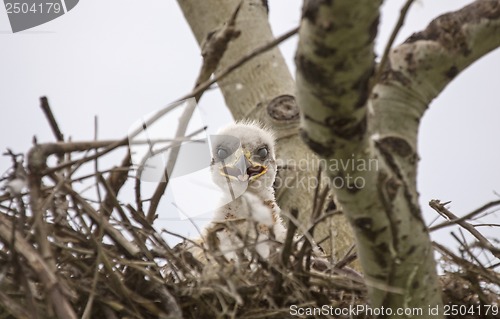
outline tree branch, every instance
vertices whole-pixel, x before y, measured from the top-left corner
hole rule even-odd
[[[399,86],[410,89],[423,101],[417,111],[420,113],[426,110],[428,104],[461,72],[470,65],[491,51],[500,46],[500,0],[479,0],[459,10],[442,15],[431,22],[426,29],[411,36],[402,44],[393,50],[390,55],[390,61],[381,78],[380,84],[394,86]]]
[[[382,1],[365,0],[365,1],[310,1],[304,2],[299,43],[296,56],[297,73],[296,77],[298,102],[302,112],[302,137],[312,150],[323,157],[331,157],[335,149],[347,146],[347,141],[361,139],[366,130],[366,111],[364,105],[368,97],[369,82],[375,68],[374,41],[377,31],[379,19],[379,7]]]

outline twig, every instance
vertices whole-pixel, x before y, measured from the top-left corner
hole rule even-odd
[[[204,59],[202,67],[197,78],[194,91],[197,93],[193,95],[196,103],[188,103],[181,116],[176,130],[175,137],[178,138],[185,135],[188,125],[197,104],[206,89],[202,90],[196,90],[201,83],[205,83],[216,69],[225,52],[230,41],[239,36],[239,32],[235,28],[236,19],[238,15],[242,2],[240,2],[226,25],[220,30],[214,33],[210,33],[204,45],[202,54]],[[159,183],[151,199],[149,209],[146,218],[151,224],[155,217],[156,210],[169,182],[169,174],[173,169],[181,147],[172,148],[164,171],[165,183]]]
[[[379,65],[377,71],[375,75],[372,83],[372,87],[375,85],[378,83],[384,70],[386,64],[389,57],[390,51],[397,36],[400,30],[404,24],[405,19],[410,8],[414,0],[407,0],[404,6],[401,8],[399,17],[397,22],[386,45]],[[370,88],[370,93],[371,91],[372,88]]]
[[[70,187],[64,183],[64,190],[75,199],[76,202],[80,204],[87,214],[94,222],[98,223],[100,227],[103,227],[105,232],[131,257],[136,256],[140,253],[140,249],[135,245],[128,240],[115,228],[110,224],[108,220],[104,218],[100,218],[100,214],[96,212],[94,208],[75,191]],[[54,174],[49,177],[51,177],[56,183],[60,181],[60,178]]]
[[[146,126],[150,126],[165,114],[182,105],[182,101],[195,97],[199,94],[207,89],[216,82],[221,80],[238,68],[254,58],[267,51],[296,34],[300,28],[298,26],[272,41],[258,48],[244,56],[228,67],[217,74],[210,80],[208,80],[199,85],[191,92],[183,96],[173,103],[156,112],[149,120],[145,122]],[[83,159],[66,162],[44,171],[42,175],[46,175],[76,164],[86,162],[98,157],[106,154],[119,147],[128,144],[129,138],[133,138],[143,131],[141,127],[132,132],[126,137],[107,146],[102,150],[92,156]]]
[[[481,233],[474,228],[474,226],[460,219],[441,204],[439,200],[431,200],[428,205],[439,213],[446,216],[449,220],[454,222],[462,227],[468,231],[477,239],[478,239],[482,246],[488,249],[495,257],[500,258],[500,249],[491,244]]]
[[[493,271],[489,271],[474,264],[456,255],[448,249],[437,242],[433,242],[434,247],[436,247],[442,254],[447,256],[451,258],[456,264],[462,267],[467,271],[471,271],[478,274],[490,282],[500,286],[500,279],[497,274]]]
[[[149,209],[146,218],[148,222],[153,223],[156,213],[157,208],[162,197],[165,191],[169,181],[169,174],[172,172],[180,150],[180,146],[172,148],[163,173],[164,174],[165,182],[160,182],[157,187],[151,199]],[[185,135],[188,125],[196,106],[196,104],[192,102],[188,102],[188,104],[183,113],[179,119],[179,124],[178,124],[175,136],[177,138]]]
[[[201,84],[194,90],[190,93],[180,98],[179,101],[194,97],[201,92],[206,90],[212,85],[221,80],[238,68],[263,53],[266,52],[292,36],[298,33],[299,27],[296,27],[277,38],[269,43],[265,44],[251,52],[245,55],[223,70],[214,75],[214,77],[210,80],[206,81]]]
[[[44,96],[40,98],[40,106],[48,120],[53,133],[54,133],[56,140],[60,142],[64,141],[64,136],[62,133],[49,105],[47,97]]]
[[[111,171],[106,181],[106,184],[109,185],[109,189],[106,194],[104,200],[101,205],[101,211],[107,216],[111,215],[114,199],[118,193],[125,183],[128,177],[128,173],[131,165],[131,160],[130,151],[128,151],[125,157],[119,167],[114,167]],[[122,169],[126,167],[128,169]]]
[[[68,300],[57,277],[49,265],[45,262],[44,258],[35,251],[31,244],[18,234],[16,234],[15,250],[26,259],[26,262],[29,266],[38,276],[43,283],[52,305],[54,308],[59,318],[77,319],[77,317]],[[12,230],[9,226],[10,222],[4,216],[0,214],[0,238],[7,242],[10,237]]]
[[[465,221],[466,220],[471,219],[475,216],[493,207],[498,206],[500,205],[500,200],[496,201],[494,201],[490,202],[463,216],[459,218],[452,220],[446,221],[442,223],[435,226],[430,227],[429,230],[431,232],[445,227],[457,224],[457,222]]]
[[[17,303],[6,294],[4,294],[1,290],[0,293],[0,302],[7,312],[8,312],[16,318],[21,319],[28,319],[32,318],[33,313],[28,313],[21,305]]]
[[[212,74],[216,69],[218,67],[219,63],[227,49],[229,43],[240,35],[240,31],[235,29],[236,24],[236,20],[243,2],[242,0],[235,9],[228,22],[219,30],[208,33],[206,38],[202,45],[203,64],[195,84],[195,88],[209,79]],[[198,102],[204,91],[201,91],[193,97]]]
[[[284,266],[288,266],[289,262],[289,258],[291,254],[293,240],[297,226],[295,223],[290,220],[289,219],[287,232],[286,237],[281,254],[281,261]],[[297,220],[298,214],[298,210],[296,209],[292,209],[290,213],[292,217],[296,220]]]

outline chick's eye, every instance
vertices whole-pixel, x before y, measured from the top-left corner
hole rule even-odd
[[[229,155],[227,150],[223,149],[221,149],[221,148],[217,150],[217,157],[220,159],[224,159],[228,157],[228,155]]]
[[[257,155],[261,158],[263,159],[264,158],[268,156],[268,149],[264,147],[265,148],[262,148],[257,151]]]

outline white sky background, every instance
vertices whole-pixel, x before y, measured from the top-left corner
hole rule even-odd
[[[46,94],[63,133],[74,140],[91,140],[94,136],[94,115],[99,119],[98,135],[100,139],[118,139],[126,135],[130,125],[142,116],[170,103],[191,90],[202,61],[196,42],[175,1],[83,0],[67,14],[46,24],[15,34],[11,33],[6,12],[0,8],[0,151],[10,147],[16,152],[26,152],[31,144],[32,137],[36,135],[39,142],[53,142],[54,138],[39,106],[39,97]],[[482,59],[457,77],[433,103],[422,121],[419,143],[420,160],[419,173],[419,187],[421,204],[428,223],[437,215],[426,204],[431,199],[451,200],[451,210],[457,215],[463,215],[491,200],[498,199],[494,192],[500,192],[500,99],[499,95],[500,71],[500,51],[497,50]],[[437,1],[421,0],[414,4],[395,44],[400,43],[414,32],[422,30],[434,18],[442,13],[460,8],[472,1],[456,0]],[[269,0],[271,25],[277,36],[299,24],[301,0]],[[220,125],[228,120],[223,100],[217,91],[211,91],[202,98],[201,113],[207,122]],[[380,55],[405,1],[385,1],[377,45],[377,51]],[[187,221],[174,220],[176,215],[168,216],[163,202],[159,210],[161,226],[186,235],[195,235],[195,231]],[[280,46],[293,73],[295,69],[293,59],[297,41],[296,37]],[[450,228],[433,234],[435,239],[454,245],[449,239]],[[121,161],[122,155],[101,161],[101,167],[106,168]],[[10,160],[4,156],[0,160],[0,174],[10,166]],[[121,200],[134,203],[132,192],[127,190]],[[487,222],[500,224],[499,212],[488,218]],[[495,236],[492,228],[486,233]]]

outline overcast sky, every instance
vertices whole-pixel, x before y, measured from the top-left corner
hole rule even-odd
[[[34,134],[40,143],[55,141],[39,106],[38,97],[46,95],[64,134],[74,140],[89,140],[94,138],[94,116],[98,116],[99,123],[98,136],[103,139],[118,139],[126,135],[130,126],[143,116],[168,104],[190,91],[197,75],[201,61],[198,47],[175,1],[83,0],[72,10],[60,18],[26,31],[12,34],[5,10],[0,9],[0,105],[1,109],[0,146],[2,152],[8,147],[17,152],[27,152]],[[494,192],[500,192],[500,102],[498,86],[500,82],[500,51],[497,50],[482,59],[457,77],[431,105],[422,122],[419,138],[420,165],[418,179],[421,204],[428,223],[437,215],[426,204],[434,198],[452,202],[450,207],[455,214],[462,215],[498,197]],[[414,32],[421,30],[439,14],[462,7],[471,1],[445,0],[437,1],[419,0],[413,7],[396,43],[400,43]],[[277,36],[299,24],[301,0],[269,0],[271,25]],[[204,121],[221,124],[229,120],[222,99],[217,91],[211,91],[203,98],[201,111]],[[381,52],[404,1],[385,1],[376,52]],[[295,38],[280,46],[293,73],[295,69],[293,59],[297,39]],[[185,234],[193,231],[185,221],[167,221],[164,226]],[[0,172],[6,171],[11,161],[3,156],[0,160]],[[446,229],[433,235],[443,241],[451,229]],[[500,224],[499,213],[488,218],[488,222]],[[115,156],[110,163],[118,163],[120,157]]]

